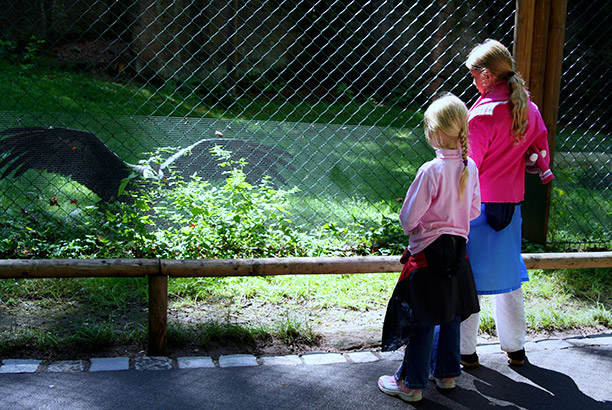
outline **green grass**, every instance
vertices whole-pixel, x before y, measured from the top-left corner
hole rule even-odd
[[[279,97],[239,98],[232,100],[229,105],[223,106],[217,101],[208,102],[199,95],[189,90],[178,89],[170,83],[161,87],[129,81],[125,83],[104,80],[85,73],[66,71],[54,67],[53,59],[45,66],[39,65],[26,68],[0,59],[0,70],[3,74],[0,84],[0,90],[11,97],[0,100],[0,111],[26,111],[40,113],[65,113],[115,116],[119,115],[191,117],[201,117],[246,120],[281,121],[392,127],[403,127],[421,120],[414,110],[391,105],[383,105],[371,100],[352,100],[334,104],[317,101],[304,100],[298,96],[289,99]]]
[[[606,134],[581,129],[571,126],[561,126],[558,130],[558,134],[556,140],[556,148],[558,151],[571,152],[609,152],[612,147],[610,139]]]
[[[170,311],[175,313],[169,321],[168,338],[170,348],[193,347],[203,351],[214,344],[233,344],[249,346],[274,338],[289,344],[316,345],[320,337],[315,330],[324,313],[333,310],[359,315],[374,311],[384,311],[398,276],[394,273],[381,274],[272,276],[268,277],[194,278],[176,278],[169,281]],[[133,345],[142,349],[146,340],[146,281],[142,279],[90,279],[32,280],[7,280],[0,282],[0,314],[5,318],[0,327],[0,356],[9,357],[25,350],[45,351],[47,355],[60,354],[68,348],[88,352],[119,345]],[[612,324],[612,269],[583,269],[579,270],[530,271],[531,281],[524,284],[528,330],[531,334],[584,329],[588,331],[611,331]],[[482,306],[481,333],[496,335],[490,299],[484,296]],[[241,315],[246,306],[256,306],[259,313],[248,317]],[[215,306],[215,317],[204,315],[208,306]],[[336,319],[341,322],[346,315],[338,312]]]

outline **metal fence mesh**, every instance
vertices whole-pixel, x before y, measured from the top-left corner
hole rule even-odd
[[[277,172],[276,184],[301,189],[295,198],[296,218],[306,223],[343,222],[395,211],[418,167],[432,156],[422,136],[422,110],[436,93],[449,90],[471,105],[477,94],[462,63],[473,44],[493,37],[512,47],[515,4],[503,1],[376,1],[366,2],[319,0],[295,1],[267,0],[235,1],[69,0],[61,1],[0,1],[3,11],[0,21],[0,94],[0,130],[17,127],[56,126],[92,132],[125,161],[136,164],[161,147],[186,147],[202,139],[220,137],[255,143],[290,154],[287,163],[270,163],[260,152],[247,155],[253,179]],[[559,121],[548,243],[605,247],[609,241],[611,165],[607,147],[611,101],[606,89],[610,81],[611,40],[610,7],[580,2],[569,2]],[[27,209],[28,203],[60,201],[56,212],[74,216],[88,201],[74,200],[78,195],[97,201],[95,194],[68,178],[29,170],[18,178],[3,178],[2,209]],[[216,172],[209,157],[191,159],[201,175]],[[95,96],[87,90],[96,87]]]
[[[555,163],[557,179],[553,185],[549,242],[576,244],[581,243],[588,247],[609,247],[611,214],[610,201],[611,166],[609,148],[611,126],[612,100],[609,93],[605,91],[612,80],[610,61],[612,54],[612,8],[607,4],[602,7],[583,1],[568,3],[561,93]]]

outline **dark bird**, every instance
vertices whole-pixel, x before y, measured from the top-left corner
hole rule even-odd
[[[200,140],[172,155],[160,165],[149,162],[143,165],[130,164],[123,160],[91,132],[59,127],[25,127],[8,129],[0,132],[0,179],[20,176],[29,169],[37,169],[70,177],[97,194],[102,200],[110,202],[117,199],[122,181],[134,173],[146,178],[162,178],[172,168],[187,178],[196,173],[203,178],[214,179],[223,176],[212,156],[211,149],[216,146],[230,152],[233,160],[244,158],[247,162],[244,169],[248,182],[255,182],[266,174],[279,181],[284,182],[280,172],[283,168],[294,169],[289,162],[292,157],[286,151],[263,144],[233,138],[213,138]]]

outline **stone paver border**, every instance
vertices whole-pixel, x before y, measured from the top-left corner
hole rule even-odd
[[[148,356],[131,358],[127,357],[97,358],[92,358],[88,360],[70,360],[47,362],[41,360],[25,359],[3,359],[0,366],[0,374],[17,373],[65,372],[69,373],[136,370],[142,371],[205,368],[217,368],[259,366],[272,366],[331,365],[341,363],[366,363],[384,360],[393,361],[403,360],[403,353],[399,351],[390,352],[370,351],[359,351],[343,353],[311,353],[300,355],[293,354],[276,356],[270,355],[258,357],[249,354],[223,355],[215,359],[209,356],[181,357],[175,359],[163,356],[159,357],[152,357]],[[527,351],[539,351],[543,350],[577,348],[591,346],[612,346],[612,335],[605,334],[563,339],[546,339],[528,342],[525,347]],[[479,344],[479,353],[486,354],[501,353],[498,343]]]

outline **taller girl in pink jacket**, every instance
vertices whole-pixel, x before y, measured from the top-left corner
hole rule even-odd
[[[523,81],[514,71],[514,62],[508,50],[498,41],[488,40],[473,49],[468,57],[466,64],[481,96],[469,111],[469,134],[470,156],[475,162],[479,170],[482,205],[481,216],[471,222],[467,251],[472,265],[478,295],[494,295],[496,327],[502,350],[506,351],[512,365],[522,365],[526,359],[524,349],[526,328],[521,283],[529,279],[521,254],[521,204],[525,191],[525,162],[530,146],[536,146],[548,150],[547,131],[537,106],[530,100]],[[478,366],[476,343],[479,324],[479,314],[474,314],[461,324],[461,361],[464,366],[473,367]],[[543,165],[547,167],[550,156],[545,156]]]

